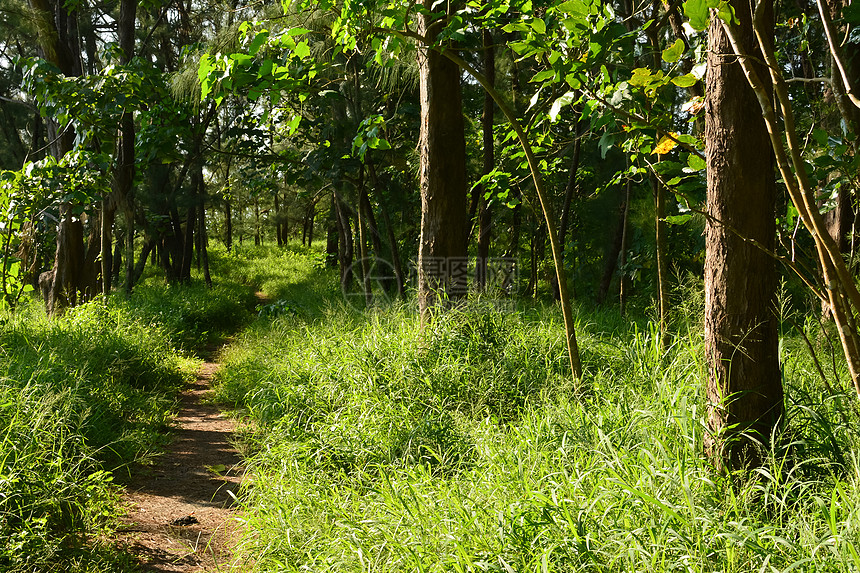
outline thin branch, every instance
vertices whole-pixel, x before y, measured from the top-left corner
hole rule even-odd
[[[846,95],[849,99],[856,107],[860,108],[860,100],[855,96],[847,73],[841,57],[840,48],[835,42],[834,38],[833,25],[828,11],[824,5],[823,0],[817,0],[816,2],[822,21],[831,54],[839,70],[845,89]]]

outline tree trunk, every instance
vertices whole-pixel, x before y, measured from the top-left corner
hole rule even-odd
[[[279,194],[277,190],[275,190],[274,197],[274,204],[275,218],[276,224],[275,229],[277,245],[279,247],[283,246],[282,230],[281,213],[280,207]]]
[[[468,274],[467,247],[466,156],[459,67],[439,52],[419,44],[418,53],[421,119],[419,143],[420,171],[420,190],[422,209],[418,262],[418,302],[422,323],[427,324],[434,308],[467,295]],[[433,4],[431,0],[424,0],[423,4],[428,12],[418,16],[418,34],[434,38],[443,25],[443,20],[434,20],[429,13]]]
[[[340,269],[340,277],[341,287],[344,293],[348,292],[351,286],[353,278],[352,264],[353,260],[353,238],[347,209],[339,197],[335,196],[335,204],[339,236],[338,255],[338,261]]]
[[[255,246],[260,246],[261,244],[260,216],[259,199],[255,195],[254,202],[255,228],[254,241]]]
[[[225,200],[225,247],[228,253],[232,250],[233,235],[232,214],[232,206],[230,200]]]
[[[669,345],[668,328],[668,267],[666,259],[666,240],[667,226],[665,220],[665,192],[656,177],[652,173],[651,180],[655,198],[655,249],[658,284],[658,302],[660,337],[661,346],[665,349]]]
[[[336,267],[338,262],[339,236],[337,218],[337,212],[335,202],[336,201],[334,193],[332,193],[329,211],[326,226],[326,267]],[[279,244],[283,243],[279,235]]]
[[[602,305],[605,301],[608,295],[614,273],[618,265],[619,255],[622,249],[625,227],[627,203],[626,199],[621,202],[619,208],[618,223],[611,242],[604,258],[604,269],[598,289],[596,299],[597,305]]]
[[[630,288],[626,276],[625,268],[626,264],[626,257],[629,244],[628,232],[629,228],[629,217],[632,188],[632,180],[628,179],[626,186],[626,196],[621,221],[621,241],[618,259],[619,281],[619,312],[622,317],[626,315],[626,304]]]
[[[489,202],[484,195],[484,190],[480,189],[478,213],[478,234],[475,276],[477,289],[483,291],[486,287],[488,262],[491,237],[492,213]],[[495,166],[494,139],[493,133],[495,105],[491,93],[485,90],[481,122],[482,128],[483,156],[482,175],[492,172]],[[495,86],[495,53],[492,34],[488,29],[484,29],[482,33],[484,73],[490,86]]]
[[[775,242],[775,210],[776,190],[771,145],[756,97],[747,82],[736,57],[724,57],[732,48],[718,18],[713,18],[710,26],[706,100],[707,118],[705,135],[708,174],[705,279],[705,348],[708,367],[707,401],[708,407],[708,431],[705,437],[705,452],[719,470],[745,469],[758,466],[763,462],[761,446],[767,447],[772,432],[783,414],[783,396],[778,355],[778,320],[775,314],[777,279],[774,259],[743,239],[752,239],[771,251]],[[760,62],[760,54],[753,36],[749,4],[735,0],[731,3],[740,22],[736,33],[744,48]],[[760,77],[768,77],[768,71],[756,63]],[[760,8],[772,11],[772,4],[765,0]],[[732,230],[722,225],[721,221],[731,222]]]
[[[367,308],[371,307],[373,303],[373,298],[369,254],[367,250],[367,227],[365,211],[363,204],[366,196],[366,192],[364,178],[364,167],[362,166],[361,172],[359,178],[359,205],[357,211],[358,233],[359,251],[362,276],[362,283],[365,296],[365,303]]]
[[[208,239],[206,225],[206,221],[205,202],[201,199],[199,217],[199,229],[198,233],[200,246],[200,253],[202,261],[204,279],[208,287],[212,288],[212,280],[209,266],[208,251]]]

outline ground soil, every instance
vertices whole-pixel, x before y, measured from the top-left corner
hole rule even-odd
[[[231,548],[240,534],[239,514],[232,506],[242,478],[241,458],[232,444],[235,422],[219,410],[210,400],[210,382],[219,364],[208,360],[201,366],[197,379],[181,395],[179,413],[175,419],[171,445],[152,467],[141,470],[125,484],[124,503],[127,512],[117,535],[119,544],[137,559],[143,572],[219,572],[231,570]]]

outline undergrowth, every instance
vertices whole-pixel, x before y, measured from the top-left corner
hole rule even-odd
[[[204,344],[221,338],[249,321],[253,295],[247,287],[228,282],[211,289],[197,283],[182,287],[170,286],[152,276],[129,297],[119,293],[70,309],[63,316],[49,319],[36,300],[0,318],[0,571],[29,572],[112,572],[137,570],[133,559],[106,540],[120,513],[118,482],[138,466],[151,463],[166,444],[178,391],[195,373],[199,363],[192,353]]]
[[[439,318],[422,332],[410,302],[361,312],[337,301],[328,290],[318,312],[263,316],[228,352],[218,379],[218,398],[252,420],[244,440],[250,478],[241,498],[247,527],[241,550],[248,571],[685,571],[718,572],[781,571],[860,571],[860,469],[855,398],[838,386],[825,391],[800,337],[786,329],[782,360],[787,392],[787,418],[767,455],[768,463],[749,480],[717,475],[703,456],[705,370],[701,329],[695,314],[675,316],[679,336],[664,350],[653,322],[621,320],[612,310],[579,314],[577,327],[587,376],[579,388],[568,378],[562,322],[554,307],[524,305],[502,312],[468,304]],[[293,256],[289,273],[300,273],[310,262]],[[819,351],[826,348],[823,332],[809,332]]]

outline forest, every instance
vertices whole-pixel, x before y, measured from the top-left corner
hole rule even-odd
[[[0,572],[337,571],[860,572],[860,302],[856,192],[860,187],[860,6],[847,0],[414,0],[305,0],[241,3],[237,0],[0,0]],[[241,486],[229,492],[230,539],[223,548],[185,534],[204,512],[172,520],[165,536],[185,553],[156,562],[126,536],[137,532],[130,494],[163,471],[188,412],[188,387],[212,383],[202,401],[234,424],[230,440],[241,463],[205,465],[203,481],[241,472]]]

